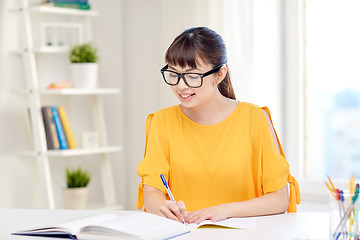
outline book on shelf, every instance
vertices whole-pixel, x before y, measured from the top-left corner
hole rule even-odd
[[[66,137],[62,123],[59,115],[57,107],[53,106],[51,107],[53,118],[55,123],[56,129],[58,136],[59,141],[60,149],[68,149],[68,143],[66,139]]]
[[[52,226],[46,226],[23,231],[14,232],[13,235],[38,236],[47,237],[68,238],[73,239],[111,239],[110,237],[117,239],[149,239],[170,239],[190,232],[190,228],[186,225],[179,222],[146,212],[140,211],[128,211],[118,214],[106,213],[93,215],[68,221]]]
[[[66,8],[70,8],[82,10],[90,10],[91,8],[90,4],[86,3],[75,3],[63,2],[55,1],[51,1],[49,2],[43,3],[42,5],[46,6],[57,7]]]
[[[77,143],[74,136],[73,132],[71,128],[70,122],[69,122],[67,114],[64,107],[63,106],[59,106],[58,108],[58,112],[60,117],[61,123],[62,123],[66,139],[68,144],[68,148],[71,149],[73,149],[77,147]]]
[[[51,150],[60,148],[60,145],[54,119],[52,112],[52,110],[50,106],[45,106],[41,108],[43,119],[45,131],[47,145],[47,149]]]
[[[51,83],[45,88],[47,89],[66,89],[71,87],[72,83],[71,81],[62,81],[64,82],[59,82]]]
[[[91,6],[88,4],[71,3],[62,3],[54,2],[53,6],[56,7],[71,8],[83,10],[90,10]]]
[[[88,0],[44,0],[41,2],[46,3],[56,2],[59,3],[75,3],[84,4],[88,4]]]

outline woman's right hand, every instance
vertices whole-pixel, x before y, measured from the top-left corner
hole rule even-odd
[[[172,201],[168,200],[167,199],[161,207],[160,205],[160,214],[165,217],[176,221],[183,222],[184,222],[184,217],[186,210],[186,209],[185,205],[183,201],[179,201],[175,203]]]
[[[146,185],[145,184],[143,188],[144,200],[144,207],[148,213],[149,212],[155,214],[174,220],[178,221],[183,222],[186,209],[185,205],[183,201],[179,201],[175,203],[169,200],[166,200],[166,198],[165,194],[161,191],[151,186]]]

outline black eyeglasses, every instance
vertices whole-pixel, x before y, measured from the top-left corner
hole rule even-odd
[[[164,66],[161,70],[161,73],[165,82],[170,85],[174,86],[178,84],[180,80],[181,77],[185,83],[188,87],[194,88],[198,88],[202,86],[203,82],[203,78],[219,71],[222,66],[224,66],[224,64],[220,64],[211,70],[207,72],[202,74],[200,73],[187,73],[181,74],[167,69],[168,65]]]

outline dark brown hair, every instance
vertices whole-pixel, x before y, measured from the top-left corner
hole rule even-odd
[[[197,64],[196,59],[201,58],[206,64],[211,64],[215,67],[221,64],[227,64],[227,59],[226,50],[224,42],[221,36],[216,33],[216,32],[205,27],[197,27],[186,30],[177,37],[175,39],[168,49],[165,56],[166,62],[183,68],[187,66],[189,67],[196,68]],[[224,79],[218,86],[220,93],[224,96],[235,100],[235,94],[231,83],[229,71],[228,71]]]

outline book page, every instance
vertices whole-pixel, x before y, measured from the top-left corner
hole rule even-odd
[[[74,234],[79,233],[82,228],[86,226],[95,224],[113,219],[118,218],[118,216],[113,214],[100,214],[96,215],[93,215],[86,217],[76,219],[62,223],[57,225],[62,228],[67,229],[72,233]]]
[[[132,212],[124,215],[118,216],[115,218],[93,224],[81,228],[81,232],[94,232],[112,234],[116,235],[127,234],[140,237],[144,239],[151,239],[156,238],[160,239],[179,234],[180,235],[189,232],[189,230],[187,226],[179,222],[175,221],[156,215],[148,213],[142,212]]]
[[[231,228],[238,229],[256,229],[257,225],[257,218],[229,218],[224,220],[216,222],[212,222],[211,220],[205,220],[198,224],[188,224],[189,227],[193,230],[202,226],[208,225],[209,226],[215,226]]]

